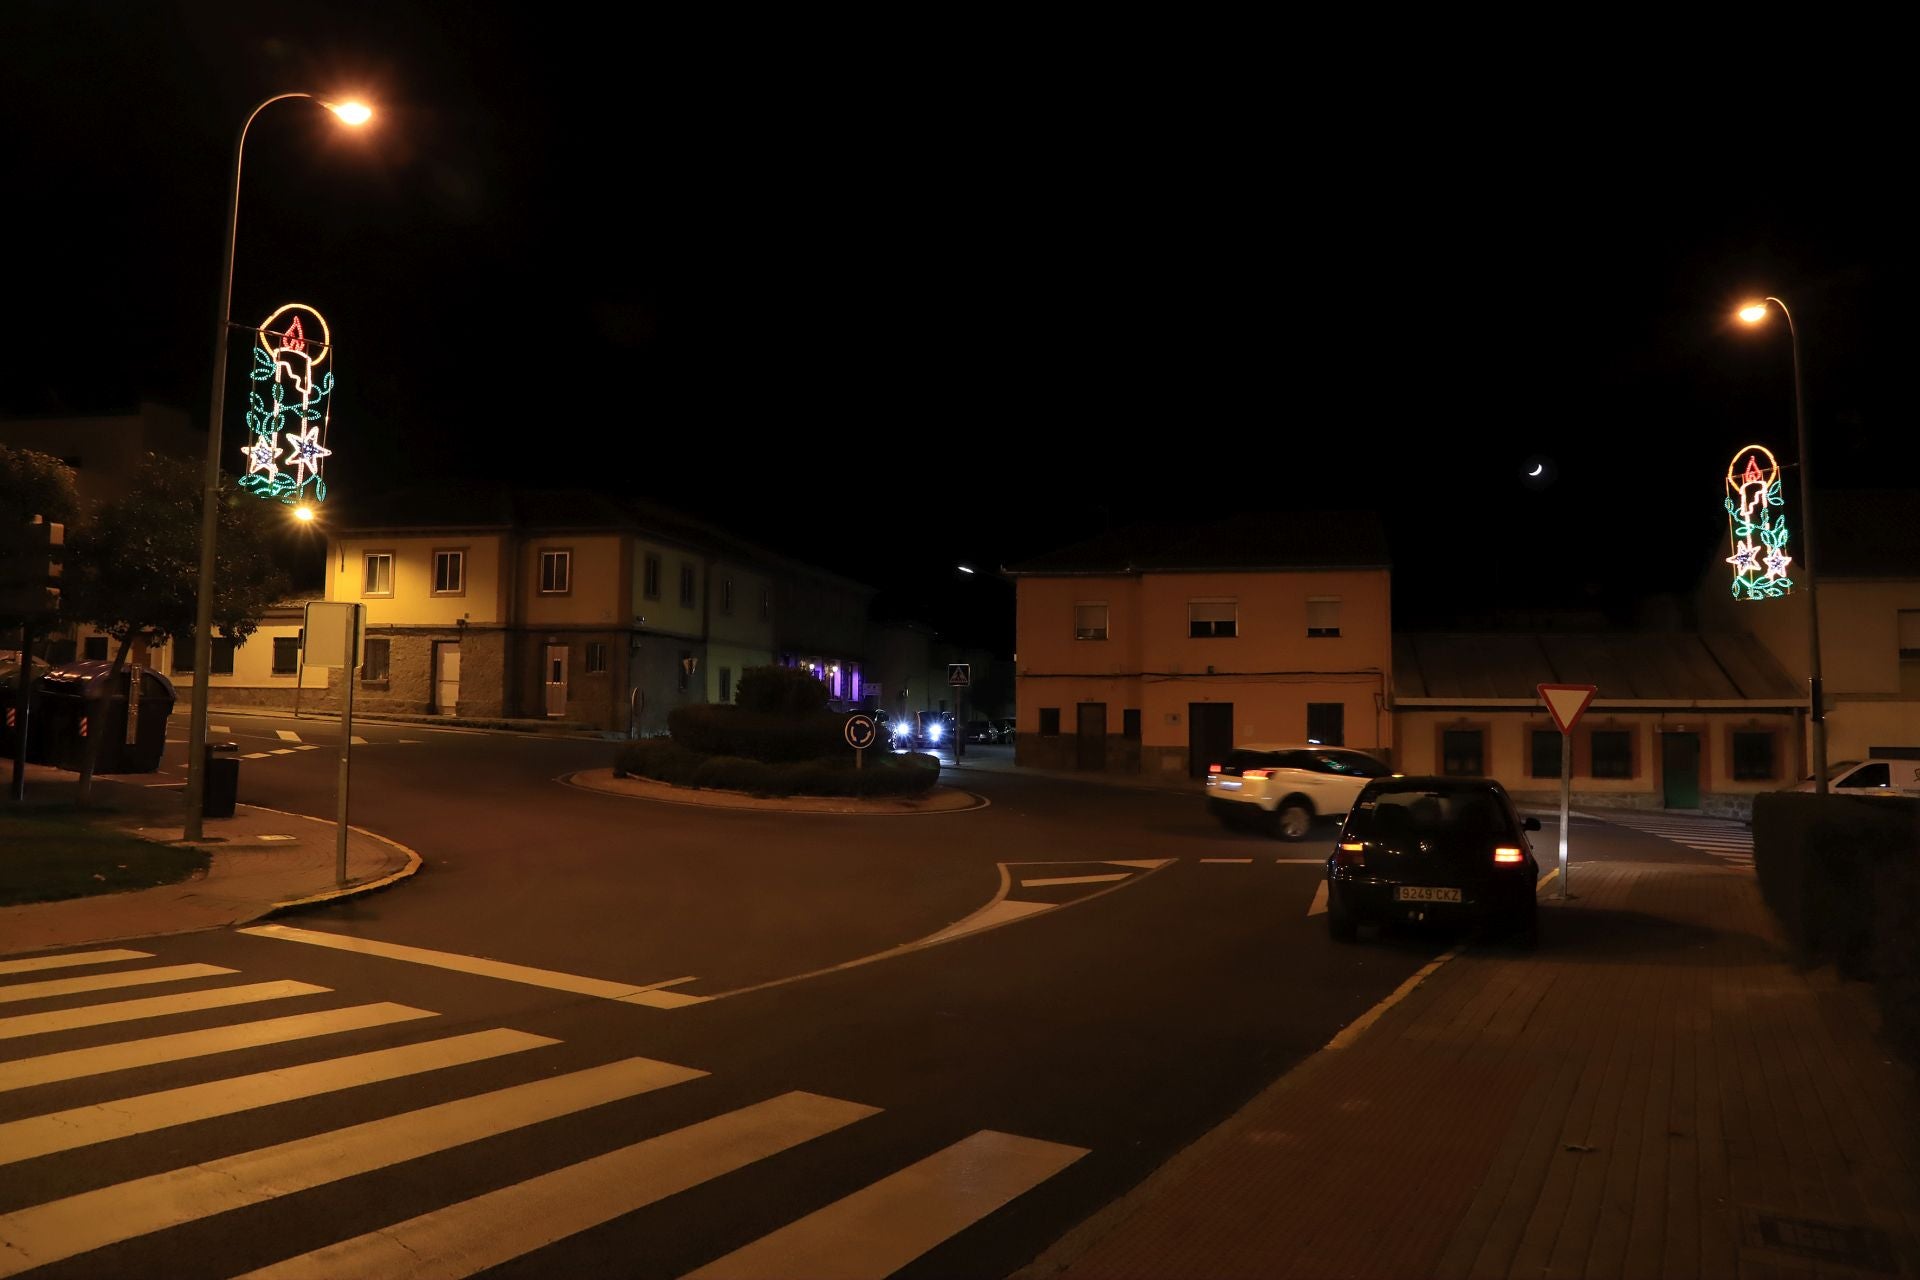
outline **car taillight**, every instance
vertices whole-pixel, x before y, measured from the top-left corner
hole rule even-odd
[[[1364,843],[1343,842],[1338,845],[1334,857],[1335,866],[1357,866],[1363,863]]]
[[[1493,859],[1496,864],[1520,864],[1523,860],[1523,854],[1520,848],[1507,846],[1509,847],[1498,847],[1494,850]]]
[[[1250,769],[1243,771],[1242,778],[1267,779],[1273,771],[1269,769]]]
[[[1222,765],[1215,763],[1209,765],[1209,773],[1218,774],[1222,772]]]

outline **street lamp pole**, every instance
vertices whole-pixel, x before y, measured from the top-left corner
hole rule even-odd
[[[188,840],[202,839],[206,771],[204,758],[210,675],[211,639],[216,570],[216,544],[224,400],[239,197],[245,143],[250,126],[264,108],[285,99],[315,99],[311,93],[295,92],[270,96],[253,107],[239,131],[235,149],[225,233],[213,364],[207,446],[203,474],[203,500],[194,638],[194,683],[190,707],[186,804],[183,837]],[[347,124],[358,125],[370,118],[365,107],[352,103],[321,103]]]
[[[1785,301],[1769,294],[1762,302],[1742,308],[1739,317],[1751,325],[1765,318],[1767,303],[1778,307],[1789,328],[1792,361],[1801,511],[1800,559],[1805,590],[1808,598],[1810,707],[1813,772],[1816,794],[1827,795],[1829,778],[1816,575],[1814,559],[1814,519],[1807,432],[1805,419],[1801,356],[1796,324]]]

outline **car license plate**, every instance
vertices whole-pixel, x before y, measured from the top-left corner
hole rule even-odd
[[[1401,886],[1396,888],[1396,900],[1402,902],[1427,902],[1460,903],[1462,899],[1459,888],[1411,886]]]
[[[1222,779],[1217,781],[1218,788],[1222,790],[1241,790],[1243,785],[1241,781],[1230,779]]]

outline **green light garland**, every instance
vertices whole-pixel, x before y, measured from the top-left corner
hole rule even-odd
[[[1784,506],[1778,464],[1770,450],[1756,444],[1738,450],[1729,464],[1726,479],[1727,495],[1722,502],[1728,515],[1733,554],[1724,560],[1733,567],[1732,594],[1736,600],[1759,601],[1789,595],[1794,584],[1785,571],[1793,558],[1785,553],[1790,534],[1784,513],[1772,510]]]
[[[331,354],[330,335],[324,318],[313,308],[293,302],[278,309],[258,328],[249,380],[270,386],[249,389],[246,422],[252,438],[243,450],[249,469],[236,483],[254,496],[293,505],[325,501],[324,461],[333,451],[325,445],[334,373],[319,371]],[[308,338],[303,317],[309,318],[321,337]],[[283,327],[273,327],[285,317]]]

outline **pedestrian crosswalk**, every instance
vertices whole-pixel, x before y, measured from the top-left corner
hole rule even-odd
[[[872,1132],[882,1108],[806,1091],[788,1091],[730,1106],[652,1111],[649,1095],[710,1079],[708,1070],[637,1055],[583,1063],[553,1036],[468,1022],[454,1030],[434,1011],[385,1001],[287,1011],[342,996],[328,988],[214,965],[158,963],[151,953],[116,948],[0,961],[0,1166],[0,1278],[109,1251],[116,1273],[193,1275],[196,1255],[174,1251],[165,1234],[245,1209],[243,1263],[255,1277],[468,1276],[569,1239],[844,1130]],[[837,1144],[833,1179],[789,1157],[762,1176],[794,1178],[799,1217],[772,1228],[743,1195],[737,1232],[688,1264],[705,1280],[809,1274],[885,1278],[1078,1162],[1086,1148],[987,1129],[860,1173],[860,1188],[824,1204],[805,1189],[817,1180],[844,1190],[848,1146]],[[376,1223],[354,1181],[486,1142],[485,1168],[512,1168],[497,1184],[392,1208]],[[279,1255],[275,1213],[310,1224],[315,1198],[332,1195],[349,1207],[332,1244],[291,1230]],[[551,1143],[563,1120],[593,1112],[602,1142],[576,1157]],[[354,1122],[314,1132],[315,1115],[346,1115]],[[180,989],[117,999],[123,989]],[[299,1104],[341,1098],[337,1112]],[[509,1160],[498,1143],[521,1144]]]
[[[1707,854],[1732,866],[1749,867],[1753,865],[1752,830],[1747,824],[1730,820],[1622,810],[1605,812],[1604,818],[1608,822],[1653,835]]]

